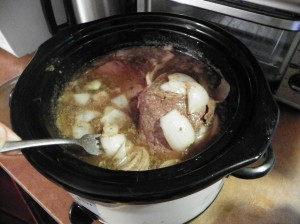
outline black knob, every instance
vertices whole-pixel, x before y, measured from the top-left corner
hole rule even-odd
[[[289,78],[288,84],[289,83],[290,88],[297,92],[300,92],[300,73],[297,73],[293,75]]]

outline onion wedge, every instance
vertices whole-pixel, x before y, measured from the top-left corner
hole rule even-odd
[[[163,133],[168,143],[173,150],[178,151],[183,151],[189,147],[195,140],[196,135],[194,130],[188,118],[180,114],[179,110],[174,109],[162,117],[160,119],[160,125],[163,131]]]
[[[209,96],[207,92],[204,87],[203,87],[199,84],[195,82],[191,82],[193,83],[189,83],[188,91],[188,110],[189,114],[200,112],[208,104],[209,100]]]
[[[122,146],[124,143],[125,145],[126,137],[122,134],[118,134],[113,136],[108,136],[102,135],[100,138],[101,143],[106,155],[109,156],[111,156],[115,155]]]

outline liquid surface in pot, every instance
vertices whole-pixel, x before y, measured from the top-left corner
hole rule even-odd
[[[116,170],[144,170],[155,169],[176,164],[189,158],[200,152],[211,142],[220,130],[223,118],[222,114],[226,109],[223,104],[230,90],[229,84],[217,71],[199,60],[175,50],[170,46],[162,47],[139,47],[114,51],[94,61],[90,67],[76,76],[66,86],[59,97],[56,110],[56,124],[62,137],[80,138],[83,134],[101,133],[100,139],[104,152],[101,156],[82,156],[81,159],[93,165]]]

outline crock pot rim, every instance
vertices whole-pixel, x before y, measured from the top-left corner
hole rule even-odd
[[[144,16],[148,16],[152,18],[155,18],[152,16],[157,16],[168,17],[185,19],[194,21],[194,20],[189,18],[182,16],[175,15],[174,17],[170,14],[154,13],[147,14],[149,13],[143,13]],[[93,25],[98,23],[98,20],[97,22],[93,22],[90,24],[85,24],[78,27],[73,27],[66,31],[64,32],[72,32],[78,30],[79,33],[84,31],[86,26],[87,27],[92,27]],[[263,151],[261,148],[258,156],[256,152],[256,156],[255,154],[254,158],[252,154],[250,159],[249,157],[247,162],[241,163],[237,166],[234,167],[234,169],[237,169],[241,167],[249,164],[255,160]],[[33,161],[29,150],[27,151],[24,150],[24,154],[29,161],[33,163],[35,163],[35,161]],[[50,43],[51,45],[51,41],[56,41],[56,39],[54,38],[59,38],[64,37],[64,34],[60,34],[62,35],[58,37],[57,36],[53,38],[55,39],[50,40],[40,47],[42,48]],[[115,16],[117,17],[103,19],[105,20],[101,22],[110,21],[111,18],[114,21],[118,21],[118,19],[123,17]],[[222,29],[217,28],[215,28],[217,31],[222,33],[222,35],[228,35],[224,32],[220,30]],[[213,26],[205,22],[204,21],[201,25],[201,26],[205,25],[206,26]],[[53,180],[54,177],[46,173],[43,173],[48,177]],[[258,84],[263,86],[261,88],[262,90],[265,86],[266,87],[264,82],[262,80],[262,84]],[[23,72],[27,73],[25,72],[30,72],[30,68],[29,68]],[[177,167],[183,166],[183,164],[178,164]],[[211,181],[212,180],[216,179],[216,177],[211,177]],[[140,16],[140,14],[138,15],[132,15],[132,17],[139,16]],[[36,58],[36,56],[33,60],[33,64],[35,62]],[[37,53],[38,57],[39,55],[39,50]],[[227,169],[228,175],[230,170],[228,170]],[[222,173],[222,175],[227,175],[224,173]],[[172,169],[172,167],[170,168],[165,168],[168,169]],[[195,20],[197,22],[199,22],[199,20]],[[78,192],[82,194],[84,192]],[[13,125],[14,127],[14,123],[13,121]],[[116,172],[118,171],[114,171],[112,172]],[[247,54],[249,54],[248,51]],[[259,108],[254,108],[257,109]]]

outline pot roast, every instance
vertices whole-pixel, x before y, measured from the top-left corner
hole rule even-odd
[[[175,164],[196,153],[192,146],[199,142],[209,142],[218,130],[218,116],[215,112],[215,108],[226,99],[230,88],[225,79],[202,62],[188,55],[176,51],[170,46],[163,47],[140,47],[113,52],[95,61],[92,66],[83,73],[77,75],[75,79],[68,84],[58,100],[57,113],[57,126],[62,136],[78,138],[85,134],[101,133],[101,141],[105,154],[96,158],[85,157],[84,160],[95,165],[113,169],[130,170],[144,170],[158,168]],[[195,147],[197,152],[201,151],[201,147]]]

